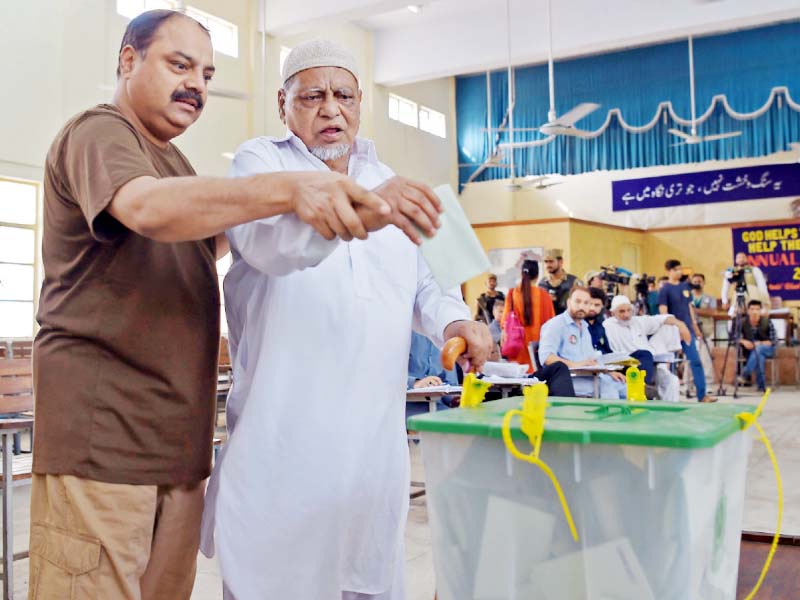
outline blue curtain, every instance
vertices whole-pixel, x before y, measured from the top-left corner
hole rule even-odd
[[[556,112],[559,116],[581,102],[599,102],[602,107],[576,124],[579,128],[595,132],[605,124],[611,109],[618,108],[628,127],[642,127],[658,121],[644,133],[633,132],[624,128],[615,112],[611,114],[607,129],[595,139],[560,136],[547,145],[515,150],[516,176],[552,173],[573,174],[602,169],[608,170],[696,162],[708,160],[761,156],[786,149],[789,141],[800,141],[800,111],[791,108],[782,92],[761,116],[743,120],[730,115],[719,101],[708,119],[697,126],[699,135],[742,130],[740,137],[691,145],[673,146],[680,140],[666,131],[673,126],[688,132],[689,127],[676,122],[666,108],[659,111],[659,103],[669,101],[678,119],[690,120],[688,48],[686,40],[560,62],[555,65]],[[739,113],[754,113],[766,104],[773,88],[784,86],[795,103],[800,105],[800,21],[694,39],[697,118],[704,117],[716,95],[724,95],[732,111]],[[459,175],[462,186],[494,148],[494,135],[487,137],[487,103],[486,74],[457,77],[456,98]],[[513,127],[532,129],[546,123],[549,104],[547,64],[515,69],[516,99]],[[491,72],[491,127],[499,127],[508,105],[507,75],[505,70]],[[509,177],[509,168],[489,168],[476,178],[480,181]],[[545,139],[538,131],[516,131],[513,141]],[[499,141],[509,141],[509,134],[504,132]]]

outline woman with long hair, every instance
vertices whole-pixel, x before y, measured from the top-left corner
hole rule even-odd
[[[521,272],[521,281],[519,286],[509,291],[501,324],[505,327],[507,317],[513,310],[524,329],[524,344],[517,356],[506,356],[509,360],[522,364],[528,365],[528,372],[532,373],[536,370],[533,359],[530,355],[528,349],[530,342],[539,342],[541,326],[547,321],[555,316],[555,310],[549,292],[537,286],[539,271],[538,261],[532,260],[525,260],[522,265]]]

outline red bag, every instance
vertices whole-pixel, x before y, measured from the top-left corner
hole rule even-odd
[[[515,313],[513,300],[514,294],[513,288],[510,292],[510,309],[504,324],[504,339],[501,351],[502,355],[510,359],[516,358],[522,350],[524,346],[524,329]]]

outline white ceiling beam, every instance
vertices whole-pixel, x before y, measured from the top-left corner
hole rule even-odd
[[[266,33],[276,36],[287,36],[299,34],[310,30],[342,23],[356,21],[380,14],[407,7],[410,0],[338,0],[334,2],[327,0],[266,0]]]
[[[800,18],[800,6],[796,0],[743,0],[698,4],[691,0],[664,2],[643,2],[639,0],[608,0],[604,2],[581,0],[559,0],[553,3],[553,33],[554,55],[559,60],[686,38],[690,34],[699,36]],[[453,14],[450,18],[431,20],[420,19],[419,23],[401,28],[385,28],[374,31],[374,80],[382,85],[398,85],[447,76],[479,72],[507,66],[506,28],[503,7],[471,10]],[[547,59],[547,42],[542,1],[512,2],[512,64],[519,65],[544,63]]]

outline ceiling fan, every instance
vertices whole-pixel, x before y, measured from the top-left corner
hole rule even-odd
[[[589,137],[592,133],[574,127],[576,123],[600,107],[598,103],[581,103],[566,113],[558,117],[555,108],[554,70],[552,46],[552,0],[548,0],[547,4],[548,10],[548,66],[549,88],[549,102],[548,121],[539,127],[538,131],[549,138],[524,142],[513,142],[501,144],[500,147],[512,149],[534,147],[548,143],[553,140],[553,136],[564,135],[584,138]]]
[[[515,191],[527,188],[532,188],[541,190],[564,183],[564,180],[548,181],[552,177],[544,176],[527,176],[516,180],[508,185],[507,187]]]
[[[714,141],[741,136],[742,131],[720,133],[703,136],[698,135],[697,131],[695,99],[695,82],[694,71],[693,48],[693,37],[689,36],[688,40],[689,56],[690,78],[691,127],[691,132],[687,133],[675,128],[669,128],[669,133],[684,140],[671,145],[674,146],[697,144],[703,142]]]

